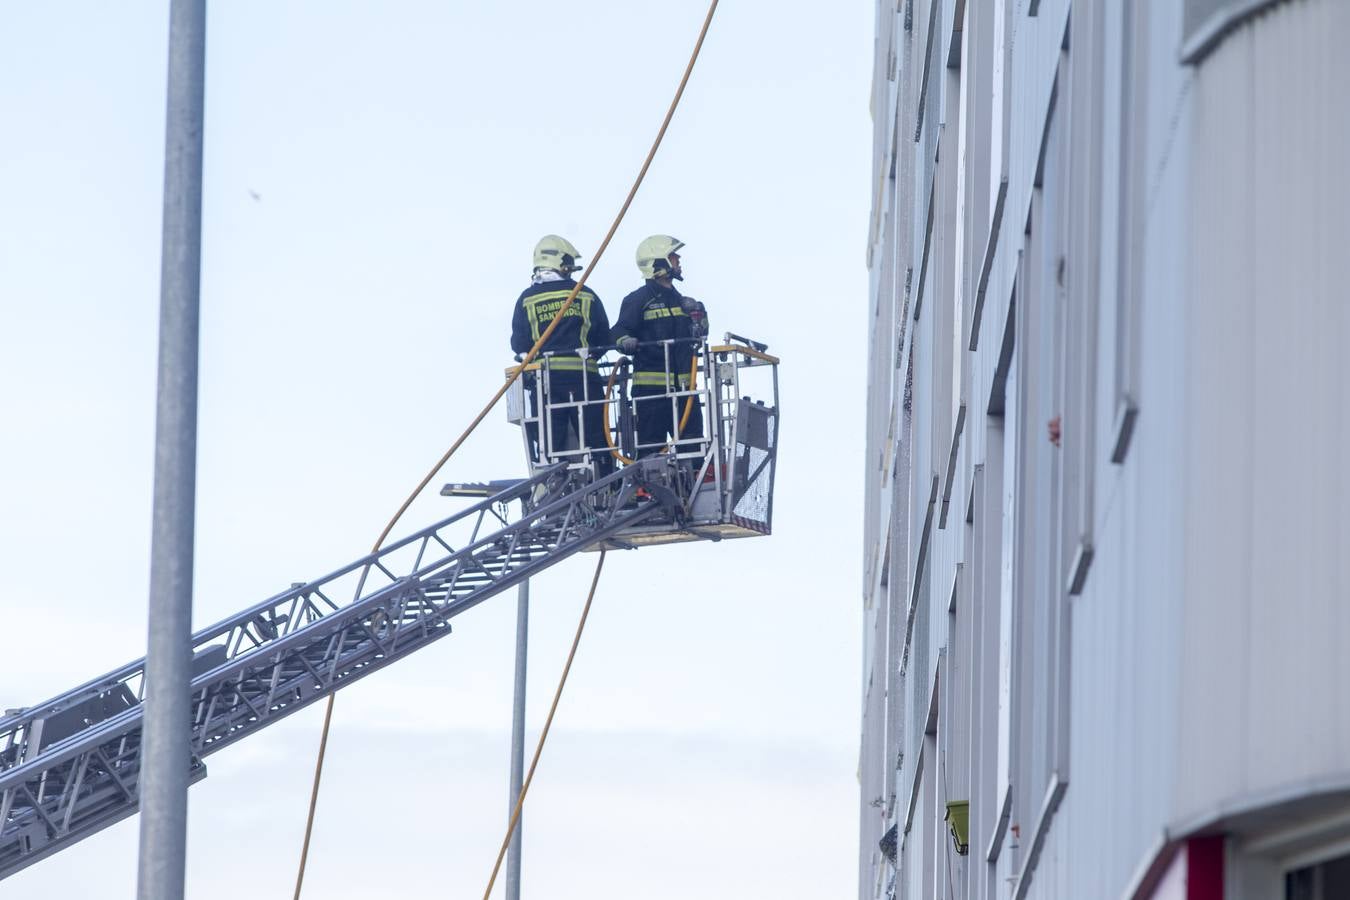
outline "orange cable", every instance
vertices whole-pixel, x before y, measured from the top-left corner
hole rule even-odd
[[[606,555],[606,551],[602,549],[597,564],[587,599],[583,608],[573,641],[532,759],[511,816],[484,894],[484,900],[489,898],[520,817],[525,799],[531,784],[547,738],[588,617]]]
[[[712,0],[684,73],[651,147],[621,207],[599,247],[574,287],[548,326],[507,380],[497,391],[404,501],[376,540],[371,552],[377,552],[394,527],[414,501],[481,423],[538,354],[558,326],[608,247],[642,184],[674,116],[702,47],[719,0]],[[297,873],[294,900],[300,899],[312,833],[335,695],[328,695],[324,726],[317,757],[301,855]]]

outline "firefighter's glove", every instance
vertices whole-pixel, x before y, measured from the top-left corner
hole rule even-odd
[[[628,354],[633,354],[637,351],[639,342],[636,337],[630,336],[625,336],[618,339],[616,346],[621,353]]]
[[[700,339],[706,336],[708,332],[708,324],[705,306],[702,302],[690,297],[683,297],[681,303],[682,309],[691,320],[693,335]]]

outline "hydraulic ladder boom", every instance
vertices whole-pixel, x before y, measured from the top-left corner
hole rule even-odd
[[[596,481],[580,478],[564,465],[554,466],[444,520],[312,582],[296,586],[193,635],[192,732],[192,779],[206,776],[203,757],[450,633],[451,618],[582,550],[603,543],[657,515],[675,515],[665,483],[671,476],[664,460],[652,458]],[[39,705],[0,719],[0,880],[137,811],[145,663],[144,658]],[[657,500],[634,503],[637,487],[645,486]]]

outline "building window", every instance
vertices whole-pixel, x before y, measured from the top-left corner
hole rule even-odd
[[[1350,855],[1338,857],[1318,864],[1301,868],[1288,872],[1285,877],[1285,900],[1333,900],[1350,897]]]

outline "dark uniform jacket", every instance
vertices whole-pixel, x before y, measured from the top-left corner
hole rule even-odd
[[[556,352],[550,364],[552,371],[581,370],[581,359],[572,352],[581,347],[603,346],[611,343],[609,322],[601,300],[588,288],[582,288],[572,305],[540,352]],[[516,353],[526,353],[545,330],[576,285],[574,280],[566,278],[562,280],[533,284],[522,292],[515,305],[512,327],[511,348]],[[592,372],[596,371],[595,360],[588,360],[587,367]]]
[[[682,307],[682,296],[674,287],[666,288],[649,279],[642,287],[626,296],[622,302],[619,316],[611,332],[612,342],[629,335],[645,342],[676,339],[670,347],[670,369],[683,380],[687,377],[697,342],[693,335],[693,323]],[[660,345],[640,347],[634,355],[634,386],[666,388],[666,350]]]

